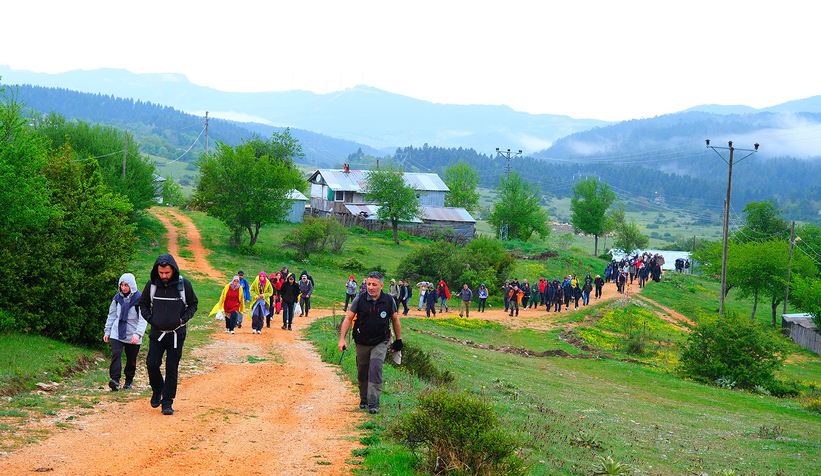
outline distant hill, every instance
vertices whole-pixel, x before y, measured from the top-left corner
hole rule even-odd
[[[80,119],[93,123],[102,123],[130,130],[141,143],[142,152],[174,160],[193,144],[192,150],[182,159],[190,162],[204,152],[205,138],[202,134],[205,123],[204,117],[181,112],[171,107],[138,100],[118,98],[110,95],[85,93],[59,88],[22,85],[15,87],[19,98],[29,107],[42,113],[56,112],[68,118]],[[381,155],[381,151],[358,143],[298,129],[291,129],[291,134],[301,142],[305,155],[305,163],[321,166],[334,166],[342,163],[348,155],[358,150],[375,155]],[[256,123],[242,123],[212,117],[209,121],[209,142],[213,145],[217,141],[222,141],[230,145],[236,145],[256,134],[268,138],[275,129],[281,132],[282,128]]]
[[[207,110],[217,117],[238,118],[268,124],[272,126],[298,128],[369,145],[378,149],[410,145],[419,146],[426,144],[447,147],[469,147],[490,153],[497,147],[535,151],[547,147],[560,137],[610,123],[593,119],[575,119],[567,116],[518,112],[506,106],[435,104],[365,86],[360,86],[324,95],[301,91],[246,93],[224,92],[190,83],[185,76],[177,74],[136,74],[120,69],[77,70],[56,74],[37,73],[13,70],[6,66],[0,66],[0,77],[7,84],[29,84],[111,95],[170,106],[187,112],[200,113]]]
[[[821,113],[821,94],[807,98],[789,101],[784,103],[759,109],[744,105],[724,105],[712,104],[695,106],[679,112],[706,112],[716,114],[747,114],[761,112],[792,113],[800,113],[804,112],[813,113]]]
[[[555,164],[575,164],[589,168],[623,165],[633,165],[722,184],[726,191],[727,163],[713,151],[705,147],[705,139],[710,139],[713,146],[726,147],[731,139],[736,148],[753,149],[756,142],[760,144],[760,152],[735,165],[733,177],[733,205],[739,212],[748,201],[772,199],[786,210],[791,207],[797,210],[793,216],[802,219],[818,221],[821,187],[821,113],[786,113],[761,112],[750,114],[716,114],[692,111],[624,122],[573,134],[557,141],[550,148],[537,152],[534,156]],[[735,160],[741,160],[748,152],[737,151]],[[656,186],[651,180],[645,186],[649,191]],[[729,150],[719,150],[725,159],[729,157]],[[722,195],[718,194],[712,202],[720,204]]]

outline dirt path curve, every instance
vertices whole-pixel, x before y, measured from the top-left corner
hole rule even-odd
[[[203,247],[200,233],[190,218],[169,207],[153,207],[148,211],[160,220],[167,231],[168,237],[168,252],[175,257],[181,269],[185,270],[185,273],[202,274],[210,279],[219,281],[225,279],[224,274],[212,268],[206,258],[209,251]],[[184,248],[194,257],[186,257],[180,256],[179,236],[183,235],[189,242]],[[184,229],[180,230],[174,221],[182,224]]]
[[[636,297],[661,309],[669,315],[661,313],[657,315],[681,330],[687,331],[689,330],[681,325],[681,321],[691,325],[695,325],[694,322],[682,314],[668,307],[662,305],[648,298],[637,294]]]

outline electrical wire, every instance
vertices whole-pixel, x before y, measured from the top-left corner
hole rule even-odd
[[[189,152],[193,147],[195,145],[198,143],[200,138],[205,131],[205,127],[204,126],[202,130],[195,140],[187,150],[181,155],[175,159],[170,161],[163,164],[157,164],[162,166],[166,166],[179,160]]]
[[[121,148],[121,150],[107,154],[98,156],[81,159],[72,160],[71,162],[79,162],[84,161],[101,158],[121,153],[125,150]]]

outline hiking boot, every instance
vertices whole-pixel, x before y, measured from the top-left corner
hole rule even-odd
[[[108,385],[111,391],[115,392],[119,390],[119,382],[116,381],[112,379],[112,380],[109,381]]]
[[[284,325],[280,328],[284,330],[287,329],[287,325],[283,324]]]
[[[379,408],[377,407],[372,407],[368,409],[369,414],[378,414],[379,412]]]
[[[127,379],[124,384],[123,389],[125,389],[129,390],[133,388],[132,384],[133,380],[129,380]]]
[[[150,403],[152,408],[156,408],[160,406],[161,404],[161,396],[158,394],[153,394],[151,398]]]
[[[171,405],[172,404],[165,404],[164,406],[163,404],[162,413],[164,415],[173,415],[174,411]]]
[[[289,324],[287,328],[287,330],[291,331],[292,329],[291,325]]]
[[[359,406],[360,409],[368,409],[368,404],[366,403],[360,403]]]

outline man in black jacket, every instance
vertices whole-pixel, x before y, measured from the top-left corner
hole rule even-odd
[[[389,294],[382,292],[384,279],[380,273],[375,271],[368,274],[366,292],[359,294],[352,303],[341,325],[338,347],[343,353],[347,347],[345,339],[347,333],[350,328],[356,348],[358,383],[360,394],[360,409],[368,409],[371,414],[379,413],[379,402],[383,386],[382,367],[388,351],[391,334],[390,329],[392,324],[396,339],[390,347],[390,352],[397,352],[402,350],[401,328],[396,304]]]
[[[198,301],[190,282],[180,276],[179,269],[174,257],[165,253],[157,258],[150,274],[150,278],[143,291],[139,304],[141,314],[151,326],[149,337],[149,348],[146,362],[150,385],[152,389],[151,406],[155,408],[162,405],[162,414],[171,416],[174,412],[172,404],[176,394],[179,364],[182,354],[182,349],[186,334],[186,324],[197,311]],[[166,378],[164,379],[160,369],[164,352],[166,356]]]

